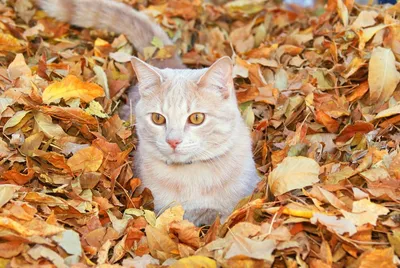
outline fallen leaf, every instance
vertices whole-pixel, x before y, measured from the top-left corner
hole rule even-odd
[[[52,262],[57,268],[66,268],[68,267],[65,263],[63,258],[58,254],[54,251],[44,246],[40,245],[36,245],[28,251],[29,256],[36,260],[40,258],[45,258]]]
[[[354,267],[364,268],[371,267],[377,267],[394,268],[398,266],[394,264],[393,260],[394,256],[394,252],[393,248],[386,248],[384,249],[372,249],[365,252],[359,256],[357,260],[354,264]]]
[[[18,53],[11,64],[8,67],[7,71],[10,79],[14,80],[21,76],[30,76],[32,75],[32,71],[31,70],[26,63],[24,58],[23,54]]]
[[[75,76],[69,75],[59,82],[55,82],[47,87],[44,91],[42,97],[45,104],[55,103],[59,103],[62,98],[66,101],[74,98],[78,98],[82,101],[87,103],[91,102],[95,98],[104,96],[104,91],[101,87],[96,84],[82,81]]]
[[[7,121],[3,128],[3,133],[7,135],[14,133],[24,125],[27,121],[31,119],[33,115],[29,112],[31,111],[23,111],[25,110],[16,112],[14,116]]]
[[[211,259],[204,256],[191,256],[189,257],[183,258],[179,260],[170,266],[170,268],[186,268],[193,267],[212,268],[216,268],[217,266],[216,261]]]
[[[183,208],[181,205],[177,205],[167,209],[156,219],[156,222],[155,227],[160,230],[166,233],[170,224],[175,221],[179,222],[183,220],[184,212]]]
[[[10,259],[17,256],[23,251],[25,247],[24,243],[17,241],[6,241],[8,242],[0,243],[0,257]],[[1,264],[0,262],[0,266],[1,268]]]
[[[346,142],[352,138],[356,133],[365,134],[373,130],[374,126],[370,123],[365,122],[361,121],[358,121],[354,123],[355,124],[345,126],[338,135],[335,141],[336,142]]]
[[[164,233],[156,228],[149,225],[147,225],[145,230],[149,246],[151,253],[151,255],[163,261],[174,256],[178,253],[178,247],[176,243],[165,233]]]
[[[400,73],[397,71],[395,63],[396,61],[393,53],[391,49],[381,48],[383,47],[376,47],[372,52],[372,53],[369,65],[368,82],[370,89],[370,97],[369,101],[372,103],[378,103],[387,101],[393,93],[397,86],[400,80]]]
[[[67,161],[68,166],[70,167],[73,172],[81,171],[82,172],[93,172],[97,171],[100,167],[103,161],[103,155],[102,151],[93,146],[89,146],[91,147],[84,148],[78,151],[70,158]]]
[[[68,136],[61,127],[61,126],[52,122],[52,118],[49,116],[39,112],[35,114],[34,118],[37,125],[38,129],[44,133],[46,137],[51,138],[59,139],[63,137],[67,137]]]
[[[79,234],[72,230],[67,230],[65,231],[60,233],[52,237],[52,241],[53,240],[68,253],[68,254],[73,255],[81,256],[82,252],[81,244]]]
[[[280,195],[292,190],[296,189],[300,189],[313,184],[319,182],[319,165],[315,160],[308,158],[300,156],[294,157],[287,157],[269,174],[268,179],[268,183],[272,192],[275,196]]]
[[[338,218],[335,216],[330,216],[318,213],[314,213],[313,217],[310,220],[311,223],[315,224],[318,222],[325,226],[330,230],[340,235],[347,233],[351,236],[357,232],[357,230],[354,224],[350,221],[344,218]]]
[[[0,208],[2,207],[11,200],[15,192],[20,189],[20,187],[15,185],[14,185],[2,184],[4,185],[0,185]]]
[[[23,42],[12,36],[12,35],[1,32],[0,33],[0,51],[19,52],[21,52],[25,47],[23,44]]]
[[[234,242],[226,253],[224,258],[228,259],[236,256],[241,255],[247,256],[256,259],[261,259],[265,260],[269,263],[272,264],[274,260],[274,256],[272,254],[276,247],[276,242],[273,240],[267,239],[263,241],[259,241],[250,239],[245,237],[237,236]]]

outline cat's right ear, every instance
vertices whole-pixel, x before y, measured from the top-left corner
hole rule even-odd
[[[139,89],[139,93],[143,96],[149,95],[154,90],[160,87],[161,84],[163,80],[162,76],[157,68],[153,67],[136,57],[132,57],[131,62],[137,77],[139,83],[138,85]]]

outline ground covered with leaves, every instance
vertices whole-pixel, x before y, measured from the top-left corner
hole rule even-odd
[[[286,9],[264,0],[236,1],[220,6],[203,3],[199,0],[150,1],[146,5],[130,0],[125,2],[155,18],[176,42],[176,47],[166,47],[156,37],[142,58],[167,58],[176,50],[188,66],[195,68],[209,65],[223,55],[232,55],[239,106],[246,122],[251,129],[257,166],[263,178],[251,198],[243,200],[224,225],[217,220],[212,226],[198,227],[183,219],[183,209],[179,205],[169,208],[160,215],[154,215],[151,191],[135,192],[141,181],[133,174],[131,153],[137,143],[132,118],[125,123],[117,114],[118,107],[126,102],[126,88],[136,80],[128,56],[137,54],[124,36],[91,29],[80,29],[47,17],[27,0],[1,0],[0,5],[0,158],[0,267],[86,267],[96,265],[103,267],[218,267],[395,267],[400,264],[400,156],[399,152],[400,96],[400,33],[399,20],[400,6],[358,6],[351,0],[330,0],[326,6],[310,11],[293,7]]]

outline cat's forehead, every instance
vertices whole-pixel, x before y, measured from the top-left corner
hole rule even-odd
[[[162,89],[160,92],[160,99],[162,108],[165,112],[170,111],[182,112],[189,111],[192,106],[199,102],[199,96],[196,83],[189,79],[180,75],[176,76],[164,81],[162,85]]]
[[[189,110],[190,106],[194,105],[199,102],[201,102],[202,96],[201,92],[199,92],[197,83],[201,76],[205,72],[202,70],[173,70],[167,69],[162,72],[164,80],[161,86],[161,90],[159,91],[161,100],[164,107],[172,106],[177,106],[183,109]]]

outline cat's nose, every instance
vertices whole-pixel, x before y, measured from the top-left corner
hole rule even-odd
[[[183,141],[176,139],[167,139],[167,143],[169,144],[172,149],[176,149],[176,147]]]

